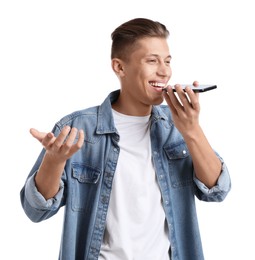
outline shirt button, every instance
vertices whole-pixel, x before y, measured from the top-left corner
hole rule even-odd
[[[102,201],[103,204],[105,204],[109,201],[108,200],[106,196],[103,196],[101,201]]]
[[[184,156],[187,152],[186,151],[186,150],[183,150],[182,154],[183,153]]]

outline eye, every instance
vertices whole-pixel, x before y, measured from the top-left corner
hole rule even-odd
[[[158,61],[155,59],[149,59],[148,62],[151,63],[156,63]]]

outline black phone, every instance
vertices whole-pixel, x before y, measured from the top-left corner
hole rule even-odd
[[[185,87],[188,86],[196,93],[206,92],[207,91],[212,90],[217,88],[217,85],[200,85],[196,87],[192,85],[186,84],[188,85],[182,84],[181,85],[182,87],[185,92]],[[177,91],[174,88],[173,86],[173,91]]]

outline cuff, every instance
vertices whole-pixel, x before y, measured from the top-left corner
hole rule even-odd
[[[208,194],[223,192],[228,192],[230,189],[230,178],[228,170],[224,162],[222,162],[222,168],[221,173],[217,181],[216,185],[209,189],[207,186],[194,176],[194,181],[198,187],[203,193]]]
[[[52,198],[46,200],[43,196],[37,189],[35,184],[35,180],[34,180],[36,173],[29,177],[28,179],[25,186],[25,192],[27,200],[31,207],[38,209],[43,210],[55,209],[58,208],[61,202],[63,194],[64,189],[64,185],[62,181],[60,183],[60,187],[58,193]]]

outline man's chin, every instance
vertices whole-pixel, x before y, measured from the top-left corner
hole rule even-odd
[[[164,100],[163,95],[161,98],[157,98],[156,101],[155,99],[153,105],[158,105],[162,104]]]

